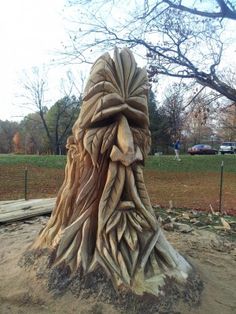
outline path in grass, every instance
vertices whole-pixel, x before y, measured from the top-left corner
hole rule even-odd
[[[173,156],[164,156],[156,157],[150,156],[146,162],[146,166],[144,171],[147,188],[153,204],[157,204],[165,207],[169,206],[170,200],[174,207],[182,207],[209,210],[210,203],[215,210],[219,207],[219,190],[220,168],[222,160],[224,161],[224,208],[231,211],[236,211],[236,155],[228,155],[224,156],[182,156],[182,162],[174,161]],[[24,170],[27,166],[29,177],[29,190],[28,194],[29,198],[46,197],[55,196],[63,181],[66,156],[30,156],[0,155],[0,200],[23,198],[24,194]]]

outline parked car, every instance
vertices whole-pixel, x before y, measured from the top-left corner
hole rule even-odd
[[[232,154],[236,153],[236,142],[225,142],[221,144],[220,147],[219,152],[222,154],[228,153]]]
[[[216,154],[219,152],[215,149],[214,149],[209,145],[202,144],[198,144],[188,149],[188,153],[191,155],[194,155],[199,154],[197,155],[204,154]]]

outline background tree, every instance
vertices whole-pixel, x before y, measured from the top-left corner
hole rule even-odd
[[[60,146],[65,145],[65,139],[71,131],[71,128],[79,112],[81,93],[77,98],[71,94],[74,86],[74,81],[71,80],[71,75],[69,78],[69,83],[68,87],[63,80],[61,86],[62,91],[65,96],[59,100],[48,110],[48,101],[46,100],[47,82],[47,73],[38,68],[34,68],[31,74],[25,73],[24,77],[22,80],[23,94],[22,98],[23,106],[26,106],[32,110],[37,114],[37,118],[28,116],[29,120],[36,120],[37,127],[38,129],[39,125],[38,116],[41,120],[40,127],[44,129],[43,134],[47,139],[49,150],[55,154],[60,154],[62,147]],[[35,136],[28,137],[28,141],[32,144],[34,143]]]
[[[154,94],[152,90],[150,90],[148,103],[149,109],[149,114],[151,137],[152,138],[151,153],[160,152],[169,153],[171,147],[174,141],[178,138],[182,137],[183,141],[183,131],[185,131],[185,120],[189,110],[192,109],[185,105],[184,97],[188,90],[188,86],[185,84],[179,83],[174,83],[167,87],[164,94],[162,101],[157,105],[157,101]]]
[[[182,1],[178,0],[170,1],[172,0],[163,0],[164,4],[165,3],[171,8],[177,9],[186,12],[204,17],[213,18],[213,19],[218,18],[222,19],[226,18],[234,20],[236,20],[236,14],[234,1],[216,0],[211,2],[210,9],[205,7],[205,10],[197,9],[194,5],[194,7],[183,5],[182,6]],[[200,3],[204,2],[205,1],[200,1]],[[193,4],[196,4],[196,0],[195,3]]]
[[[33,67],[31,75],[25,72],[24,77],[21,82],[23,89],[23,96],[22,94],[23,102],[23,106],[27,107],[37,112],[41,120],[47,137],[51,147],[53,147],[53,140],[49,131],[49,128],[47,124],[45,116],[48,110],[47,106],[47,102],[45,99],[45,93],[47,89],[47,73],[45,70],[41,70],[37,67]]]
[[[178,138],[181,137],[181,133],[183,126],[184,119],[183,108],[183,97],[184,89],[182,84],[178,84],[174,83],[174,84],[168,87],[165,94],[165,98],[163,102],[162,108],[162,112],[166,114],[167,120],[167,131],[172,141],[174,141]]]
[[[66,96],[56,102],[49,110],[46,116],[46,120],[50,136],[52,140],[53,148],[53,153],[58,154],[65,153],[65,148],[67,137],[72,133],[71,129],[79,114],[80,108],[81,99],[77,100],[75,96],[70,97]]]
[[[167,153],[169,152],[170,146],[175,138],[180,135],[181,131],[183,115],[181,111],[182,109],[182,99],[179,95],[181,88],[176,85],[171,88],[167,92],[166,99],[162,105],[158,104],[154,92],[150,89],[148,102],[150,127],[151,135],[151,148],[150,153],[152,154],[160,152]],[[178,89],[176,99],[174,94],[176,89]]]
[[[151,139],[151,146],[150,153],[153,154],[156,152],[157,152],[158,138],[158,134],[157,134],[160,127],[158,111],[157,107],[157,103],[154,92],[150,89],[149,94],[148,101],[149,119],[150,123]]]
[[[12,140],[13,144],[13,149],[15,153],[19,153],[22,152],[21,137],[19,132],[16,132],[14,135]]]
[[[221,137],[226,141],[236,141],[236,103],[233,103],[227,107],[220,110],[219,127],[218,132]]]
[[[73,5],[80,5],[80,14],[73,19],[74,28],[78,19],[77,29],[70,33],[71,45],[70,49],[66,48],[65,55],[76,57],[81,62],[89,61],[88,57],[93,51],[115,46],[128,46],[141,55],[146,55],[149,67],[149,74],[152,81],[158,80],[160,74],[173,77],[193,79],[203,86],[207,86],[231,100],[236,101],[236,90],[219,76],[219,66],[228,46],[227,42],[230,38],[229,31],[235,27],[236,13],[233,1],[216,0],[211,2],[198,0],[188,6],[183,5],[182,1],[146,0],[142,3],[133,1],[128,12],[126,2],[124,12],[122,8],[122,2],[112,1],[84,1],[76,0],[68,2]],[[125,17],[117,16],[122,11]],[[89,3],[90,13],[86,10]],[[84,4],[84,12],[82,4]]]
[[[185,141],[186,151],[189,146],[201,143],[209,144],[212,145],[220,142],[220,139],[216,136],[217,130],[218,121],[219,109],[225,106],[225,101],[222,102],[223,98],[219,94],[208,89],[201,90],[197,89],[193,89],[188,96],[187,103],[184,107],[185,111],[185,116],[184,120],[183,131]]]
[[[19,130],[19,126],[17,122],[9,121],[4,121],[0,120],[0,153],[11,153],[13,150],[13,142],[12,142],[14,135]]]
[[[20,124],[21,133],[23,138],[24,153],[27,154],[37,154],[46,153],[50,151],[50,148],[48,142],[46,133],[40,116],[38,112],[34,112],[36,113],[31,113],[24,117]]]

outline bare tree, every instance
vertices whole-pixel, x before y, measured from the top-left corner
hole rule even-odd
[[[66,139],[79,112],[79,108],[81,100],[81,92],[76,84],[73,76],[68,73],[67,78],[61,80],[61,92],[63,95],[60,99],[55,102],[53,106],[49,109],[47,105],[48,105],[45,95],[48,87],[47,72],[43,71],[36,67],[32,71],[31,75],[25,73],[24,78],[21,82],[24,90],[23,99],[23,106],[27,106],[31,110],[39,115],[43,125],[51,150],[55,154],[59,154],[61,151],[61,146],[65,145]],[[78,94],[78,98],[72,94],[75,89]],[[81,76],[81,80],[83,84],[83,77]]]
[[[216,99],[211,94],[207,93],[206,94],[198,95],[193,101],[186,115],[184,123],[184,130],[186,135],[186,139],[192,144],[198,144],[202,142],[207,143],[209,142],[214,132],[214,123],[213,123],[215,116],[215,110],[217,106],[215,103]]]
[[[209,6],[207,1],[195,1],[195,6],[189,7],[182,5],[182,1],[149,1],[145,0],[143,4],[130,5],[131,11],[127,13],[127,7],[123,18],[117,16],[117,10],[121,10],[121,3],[114,1],[76,1],[69,2],[80,5],[81,16],[77,16],[78,20],[76,31],[70,33],[71,47],[64,50],[67,56],[77,56],[80,62],[89,61],[89,55],[97,49],[102,49],[115,46],[128,46],[141,55],[146,55],[149,71],[150,80],[155,82],[162,75],[173,77],[193,79],[203,86],[207,86],[231,100],[236,102],[236,90],[219,77],[219,66],[225,52],[227,29],[229,22],[234,23],[236,12],[232,1],[217,0]],[[90,13],[81,11],[81,4],[86,4],[85,8],[90,7]],[[72,25],[76,25],[76,19]],[[217,4],[219,9],[215,8]]]
[[[224,140],[233,141],[235,141],[236,139],[236,103],[234,103],[223,109],[220,112],[220,117],[219,121],[220,125],[218,132]]]
[[[184,87],[180,84],[173,84],[167,88],[165,95],[165,98],[163,102],[162,109],[164,111],[168,121],[167,126],[167,131],[173,141],[180,137],[181,134],[184,121],[183,106]]]
[[[45,93],[47,89],[47,71],[43,70],[39,71],[41,70],[37,67],[33,67],[32,70],[32,74],[30,75],[26,72],[24,72],[24,77],[21,82],[22,87],[24,92],[21,96],[23,100],[23,106],[28,108],[33,111],[37,111],[40,117],[42,122],[48,139],[51,146],[53,142],[46,120],[45,116],[48,109],[46,105],[47,101],[45,99]]]

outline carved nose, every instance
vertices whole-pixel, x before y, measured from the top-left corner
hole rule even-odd
[[[142,154],[138,146],[136,150],[135,150],[134,146],[133,135],[126,117],[123,115],[120,116],[119,123],[117,133],[117,146],[115,145],[114,144],[110,155],[112,161],[119,161],[126,166],[128,166],[134,162],[136,160],[142,160],[143,158]]]
[[[128,122],[126,117],[123,115],[121,115],[119,121],[118,129],[117,134],[117,144],[122,153],[127,154],[133,154],[134,152],[134,147],[133,136]]]

